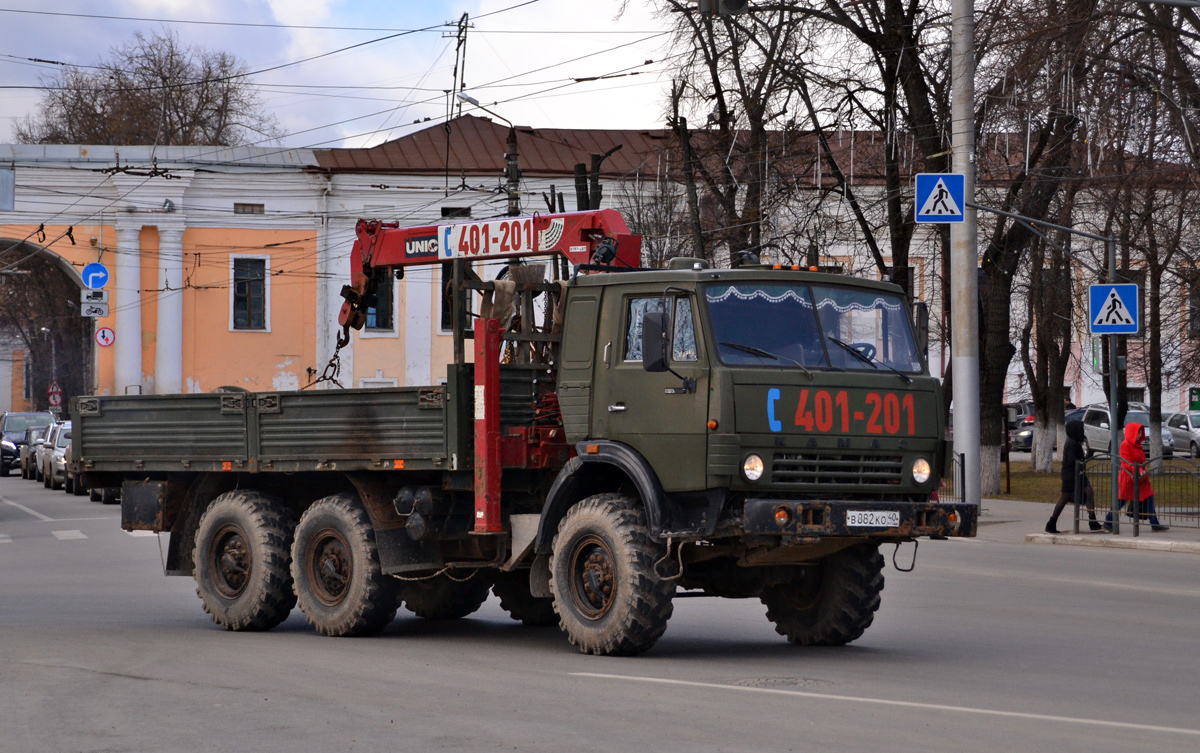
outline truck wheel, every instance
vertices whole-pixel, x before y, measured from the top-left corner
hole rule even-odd
[[[297,528],[292,551],[292,574],[299,605],[309,623],[321,634],[332,636],[365,636],[377,634],[393,621],[396,613],[396,579],[382,573],[373,529],[370,520],[359,499],[354,494],[340,493],[318,500],[303,515]]]
[[[296,602],[289,565],[293,532],[291,519],[281,502],[257,491],[238,489],[215,497],[201,517],[195,538],[194,561],[198,595],[215,623],[229,630],[242,631],[268,630],[284,621]]]
[[[89,497],[90,501],[95,502],[101,502],[103,498],[103,491],[98,488],[93,488],[89,490]]]
[[[540,598],[532,596],[530,588],[530,569],[523,569],[510,572],[496,572],[492,590],[499,599],[501,608],[508,612],[511,617],[527,626],[546,626],[558,624],[558,616],[554,610],[552,598]]]
[[[67,494],[74,494],[74,480],[68,473],[64,475],[64,479],[62,485],[63,490]]]
[[[777,632],[794,644],[826,646],[843,645],[859,638],[871,624],[880,604],[880,594],[884,586],[883,566],[884,560],[876,545],[861,544],[845,549],[827,557],[817,566],[809,569],[807,577],[792,583],[770,586],[764,589],[760,600],[767,606],[767,618],[775,624]]]
[[[107,488],[104,488],[101,493],[101,502],[104,504],[116,504],[120,502],[121,487],[111,487]]]
[[[673,610],[674,582],[660,577],[654,566],[666,553],[666,548],[650,539],[643,509],[626,495],[609,493],[592,496],[575,505],[562,520],[554,540],[550,566],[550,586],[562,629],[582,652],[598,655],[634,655],[651,648],[664,632]]]
[[[451,620],[463,618],[477,611],[487,599],[492,580],[481,571],[464,580],[454,580],[444,574],[433,578],[406,583],[402,595],[405,608],[422,618],[436,620]]]

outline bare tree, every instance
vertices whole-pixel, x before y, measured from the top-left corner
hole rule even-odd
[[[90,387],[87,370],[90,363],[88,344],[91,332],[91,320],[80,317],[78,309],[78,288],[55,263],[40,255],[33,255],[33,250],[25,244],[9,241],[0,246],[0,252],[11,249],[28,257],[17,269],[7,270],[0,278],[0,330],[13,333],[25,346],[26,358],[31,364],[29,385],[32,407],[40,411],[47,408],[47,389],[52,380],[57,380],[64,393],[64,401],[75,395],[88,394]],[[72,312],[64,305],[64,301],[76,307]]]
[[[274,116],[265,113],[257,90],[247,77],[248,66],[232,54],[183,44],[175,32],[163,31],[147,34],[137,31],[132,40],[112,49],[109,57],[87,68],[70,66],[40,81],[47,88],[37,114],[16,125],[16,140],[21,143],[58,143],[120,145],[236,145],[263,139],[274,140],[283,136]]]

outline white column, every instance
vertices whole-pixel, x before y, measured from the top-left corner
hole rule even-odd
[[[429,384],[431,372],[433,284],[434,276],[439,267],[431,266],[414,266],[405,271],[405,317],[403,325],[405,334],[405,375],[404,384],[408,386]]]
[[[157,331],[155,351],[155,371],[154,390],[156,394],[178,394],[183,392],[182,374],[183,301],[182,294],[184,265],[182,242],[184,227],[159,225],[159,256],[157,318]]]
[[[142,357],[141,280],[139,232],[141,228],[140,224],[132,226],[117,225],[117,247],[114,260],[115,280],[112,284],[112,307],[115,311],[114,376],[114,394],[139,393],[143,384]]]

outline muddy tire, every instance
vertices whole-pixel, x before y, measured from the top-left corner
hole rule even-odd
[[[89,497],[90,501],[95,502],[102,502],[103,498],[103,493],[102,489],[97,488],[93,488],[89,490]]]
[[[117,504],[121,501],[120,497],[121,487],[110,487],[108,488],[104,488],[101,493],[101,500],[102,504]]]
[[[834,646],[847,644],[859,638],[872,623],[881,601],[880,594],[884,587],[884,560],[876,545],[860,544],[826,557],[820,564],[809,569],[806,577],[798,582],[765,587],[760,600],[767,606],[767,618],[775,625],[776,631],[796,645]]]
[[[550,566],[550,586],[561,627],[571,642],[583,652],[598,655],[635,655],[650,649],[663,634],[673,610],[674,582],[659,577],[654,566],[666,553],[665,547],[651,540],[641,506],[626,495],[609,493],[586,498],[571,509],[560,523],[553,544]]]
[[[68,494],[74,494],[75,485],[74,480],[69,474],[64,475],[63,488],[64,492]]]
[[[479,571],[465,580],[455,580],[444,574],[431,579],[414,581],[405,584],[402,596],[405,608],[419,617],[434,620],[451,620],[463,618],[477,611],[488,598],[491,585],[491,574]]]
[[[82,496],[90,492],[83,485],[79,483],[78,478],[74,478],[72,481],[72,494],[75,496]]]
[[[500,572],[495,574],[492,591],[500,601],[500,605],[511,617],[527,626],[548,626],[558,624],[558,616],[554,610],[552,598],[540,598],[532,596],[530,588],[530,569],[524,569],[506,573]]]
[[[303,514],[297,527],[292,552],[292,573],[299,605],[309,623],[319,633],[331,637],[376,635],[394,620],[396,612],[396,579],[382,573],[373,529],[369,518],[358,497],[354,494],[340,493],[318,500]]]
[[[205,610],[217,625],[233,631],[258,631],[271,629],[285,620],[296,602],[290,567],[293,522],[281,502],[267,495],[251,490],[239,490],[222,494],[213,500],[200,518],[195,540],[194,559],[194,576],[197,582],[197,594],[201,599]]]

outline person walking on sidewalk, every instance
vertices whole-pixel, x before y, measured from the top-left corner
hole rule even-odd
[[[1145,469],[1146,455],[1140,446],[1145,436],[1145,429],[1140,423],[1132,422],[1126,425],[1124,431],[1124,440],[1120,447],[1121,464],[1119,477],[1118,494],[1123,509],[1127,503],[1132,510],[1134,498],[1138,499],[1142,504],[1142,515],[1149,518],[1152,531],[1166,531],[1169,527],[1161,524],[1157,516],[1154,501],[1154,490]],[[1106,516],[1105,528],[1111,529],[1112,512]]]
[[[1076,479],[1078,474],[1079,492],[1085,502],[1088,511],[1090,531],[1100,530],[1101,526],[1097,520],[1094,507],[1094,493],[1086,475],[1080,472],[1078,465],[1085,458],[1081,443],[1084,438],[1084,425],[1081,421],[1075,420],[1067,423],[1065,429],[1067,439],[1064,445],[1062,456],[1062,476],[1061,495],[1045,528],[1047,533],[1058,534],[1056,526],[1059,517],[1068,503],[1073,500],[1076,489]]]

